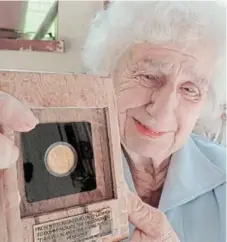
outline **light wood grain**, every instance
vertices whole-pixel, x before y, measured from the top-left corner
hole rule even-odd
[[[100,109],[84,109],[66,108],[68,109],[60,108],[46,108],[42,109],[32,109],[35,116],[39,119],[40,123],[64,122],[87,121],[91,123],[92,127],[92,132],[94,155],[96,175],[97,189],[92,191],[75,194],[59,198],[56,198],[38,202],[28,203],[25,195],[23,173],[23,155],[21,151],[18,163],[18,173],[19,187],[21,198],[21,213],[22,217],[38,215],[39,214],[70,207],[92,203],[112,198],[112,193],[113,189],[111,177],[109,154],[109,147],[102,145],[108,143],[105,116],[104,110]],[[20,148],[20,135],[18,134],[16,138],[16,143]]]
[[[49,52],[64,52],[64,43],[63,41],[39,40],[34,40],[14,39],[10,39],[4,38],[6,39],[0,39],[0,50],[4,50],[23,51],[27,51],[32,52],[30,51]]]
[[[0,90],[12,95],[31,108],[46,107],[74,107],[87,108],[96,107],[103,108],[108,106],[107,90],[105,90],[105,83],[109,79],[96,77],[89,77],[85,75],[61,74],[52,74],[30,73],[22,72],[24,73],[12,72],[0,72]]]
[[[9,242],[14,241],[22,242],[22,235],[23,231],[22,226],[22,222],[20,218],[20,211],[19,207],[20,199],[18,188],[16,164],[13,164],[10,169],[0,170],[0,228],[0,242],[5,242],[5,241]],[[2,128],[1,132],[7,136],[11,140],[14,142],[15,140],[14,136],[11,131],[3,127]]]
[[[4,170],[0,170],[0,236],[1,234],[0,240],[1,242],[6,241],[7,241],[8,236],[7,229],[7,218],[5,216],[5,208],[6,198],[4,194],[5,194],[5,183],[4,174]]]
[[[117,118],[117,114],[113,84],[108,78],[92,77],[84,75],[62,74],[29,73],[11,72],[0,72],[0,90],[8,93],[14,96],[20,100],[31,109],[41,122],[48,122],[59,121],[63,122],[82,121],[86,121],[91,122],[95,161],[95,166],[97,174],[97,190],[81,194],[77,194],[58,199],[51,199],[45,202],[33,203],[28,204],[25,200],[22,162],[22,157],[21,152],[17,168],[17,174],[15,166],[6,172],[1,172],[0,177],[0,200],[1,242],[14,242],[23,239],[24,242],[33,242],[33,233],[32,226],[38,224],[85,213],[98,211],[110,207],[112,216],[112,234],[100,238],[95,241],[119,241],[128,236],[128,225],[127,206],[126,202],[124,180],[121,161],[121,152]],[[16,143],[20,146],[20,134],[16,134]],[[21,202],[19,207],[18,194],[20,190]],[[23,229],[20,229],[20,225],[23,225]],[[18,229],[14,227],[19,224]],[[4,206],[8,202],[9,206]]]

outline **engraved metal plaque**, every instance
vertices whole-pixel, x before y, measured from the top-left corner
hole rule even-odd
[[[108,235],[112,233],[112,221],[111,210],[107,208],[97,212],[93,212],[79,215],[68,218],[45,223],[36,225],[33,226],[34,236],[34,242],[93,242],[98,241],[98,238]]]

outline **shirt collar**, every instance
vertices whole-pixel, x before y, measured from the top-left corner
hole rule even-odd
[[[225,172],[212,162],[211,162],[209,158],[205,156],[193,140],[192,138],[189,138],[188,142],[178,151],[172,155],[171,161],[161,197],[159,205],[159,209],[165,212],[173,208],[181,205],[188,202],[205,193],[213,189],[226,181],[226,176]]]

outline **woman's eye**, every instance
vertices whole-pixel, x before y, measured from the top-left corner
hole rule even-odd
[[[159,81],[160,79],[161,78],[157,76],[147,75],[142,75],[142,77],[147,79],[148,80],[152,80]]]
[[[185,90],[185,91],[191,94],[196,94],[197,93],[196,90],[192,89],[194,88],[187,87],[183,89]]]
[[[159,87],[162,83],[160,79],[162,79],[158,76],[150,75],[140,75],[136,78],[139,80],[140,84],[146,87]]]
[[[194,86],[190,87],[191,86],[184,86],[182,87],[181,88],[182,93],[183,91],[183,95],[189,98],[196,98],[200,96],[200,93],[198,88]]]

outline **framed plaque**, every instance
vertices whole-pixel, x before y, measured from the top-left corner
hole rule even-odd
[[[20,155],[16,164],[9,169],[0,171],[0,241],[9,242],[70,242],[119,241],[128,237],[128,218],[125,193],[124,180],[121,161],[121,151],[114,91],[112,81],[106,78],[83,75],[63,74],[54,74],[19,72],[0,72],[0,90],[9,94],[20,100],[23,104],[28,106],[39,120],[39,124],[30,132],[18,133],[13,133],[9,130],[3,130],[4,134],[13,139],[20,150]]]

